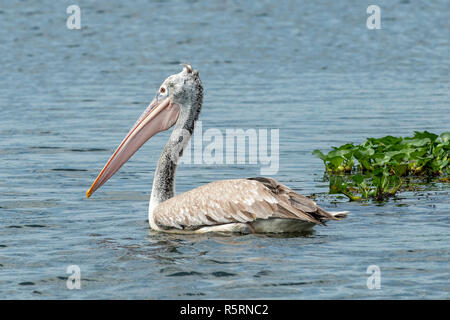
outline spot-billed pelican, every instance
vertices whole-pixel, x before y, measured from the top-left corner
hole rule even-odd
[[[337,220],[341,217],[345,217],[346,212],[328,212],[318,206],[313,200],[298,194],[288,187],[271,178],[263,177],[216,181],[175,196],[175,177],[177,162],[189,140],[202,107],[203,89],[198,72],[186,64],[180,73],[168,77],[162,84],[153,100],[126,136],[104,167],[86,194],[88,198],[119,170],[124,163],[148,140],[157,133],[175,127],[161,155],[155,172],[148,213],[150,227],[155,230],[168,232],[189,233],[220,232],[265,233],[300,232],[310,230],[315,224],[323,224],[328,220]]]

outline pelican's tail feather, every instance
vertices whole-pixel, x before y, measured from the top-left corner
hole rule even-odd
[[[342,218],[346,218],[348,213],[350,212],[348,211],[340,211],[336,212],[327,212],[330,213],[334,217],[339,219]]]

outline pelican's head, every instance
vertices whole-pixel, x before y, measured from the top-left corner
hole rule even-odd
[[[198,111],[197,117],[201,107],[203,95],[203,88],[197,70],[193,70],[192,66],[188,65],[183,65],[184,67],[180,73],[170,76],[163,82],[159,89],[155,98],[161,100],[168,98],[173,104],[177,104],[180,108],[181,113],[191,111],[191,112]]]
[[[88,198],[101,186],[119,170],[144,143],[157,133],[168,129],[178,123],[183,122],[181,125],[187,125],[182,129],[188,129],[192,133],[194,123],[197,119],[201,109],[203,94],[203,88],[197,70],[195,70],[189,65],[183,65],[184,67],[180,73],[170,76],[162,83],[157,92],[155,97],[139,118],[106,164],[86,194]]]

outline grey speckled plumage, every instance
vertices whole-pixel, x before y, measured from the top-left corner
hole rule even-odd
[[[251,232],[253,223],[259,220],[276,219],[300,220],[309,223],[311,227],[317,224],[323,224],[328,220],[339,220],[336,216],[322,209],[312,200],[298,194],[289,188],[279,183],[274,179],[261,177],[257,178],[224,180],[213,182],[199,187],[169,199],[156,207],[153,213],[156,224],[162,229],[173,228],[184,230],[195,230],[207,226],[223,225],[233,223],[248,224]]]
[[[335,220],[345,216],[345,212],[331,213],[322,209],[312,200],[298,194],[288,187],[281,184],[274,179],[262,177],[256,178],[224,180],[210,183],[176,196],[174,191],[176,168],[176,162],[169,155],[179,152],[180,156],[189,139],[201,109],[203,96],[203,89],[197,71],[186,65],[181,73],[169,77],[163,84],[168,87],[169,92],[173,92],[173,101],[181,106],[181,113],[173,132],[159,160],[155,175],[149,209],[149,220],[151,228],[162,231],[171,232],[206,232],[215,231],[238,232],[295,232],[307,230],[318,224],[324,224],[328,220]],[[185,129],[189,134],[187,139],[179,134]]]

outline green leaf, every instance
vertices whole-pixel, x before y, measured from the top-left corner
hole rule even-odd
[[[360,174],[355,174],[357,175],[354,175],[350,178],[357,184],[361,184],[364,180],[364,176]]]
[[[352,201],[361,199],[374,198],[381,200],[388,196],[396,194],[401,187],[403,182],[411,176],[429,179],[439,175],[450,175],[450,132],[444,132],[440,136],[426,131],[421,132],[415,131],[413,137],[399,137],[387,136],[380,138],[367,138],[366,141],[356,146],[351,142],[338,147],[333,147],[327,155],[316,149],[312,153],[323,160],[327,171],[330,175],[330,193],[340,193],[345,195]]]
[[[312,154],[324,161],[325,161],[326,157],[320,150],[317,149],[313,151]]]
[[[450,132],[445,132],[440,135],[442,141],[445,142],[449,141],[450,139]]]
[[[409,145],[413,146],[418,147],[424,146],[431,143],[431,140],[428,138],[424,138],[422,139],[417,139],[407,140],[405,139]]]
[[[415,130],[414,139],[423,139],[427,138],[431,140],[430,141],[434,142],[438,137],[438,135],[431,133],[427,131],[420,132]]]

